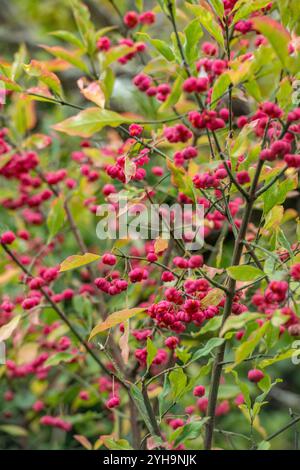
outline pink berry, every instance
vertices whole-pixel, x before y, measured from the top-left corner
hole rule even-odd
[[[200,385],[198,386],[196,386],[193,391],[193,395],[197,397],[201,397],[200,398],[204,396],[206,391],[204,386]]]
[[[131,29],[134,28],[138,24],[139,20],[138,14],[134,11],[128,11],[124,17],[124,23],[127,27]]]
[[[103,255],[102,260],[103,264],[105,264],[111,266],[115,265],[117,261],[117,257],[116,259],[115,255],[108,253],[107,253]]]
[[[2,234],[0,239],[1,243],[6,244],[12,244],[16,238],[15,234],[11,231],[7,231]]]
[[[172,350],[176,349],[179,343],[179,338],[178,338],[174,336],[170,336],[172,337],[168,337],[165,341],[165,346]]]
[[[256,383],[257,383],[263,379],[264,378],[264,374],[261,370],[257,369],[253,369],[248,372],[248,377],[249,381]]]
[[[120,398],[117,396],[113,396],[113,397],[106,401],[106,404],[107,408],[111,409],[119,406],[120,402]]]
[[[89,393],[87,391],[83,390],[79,392],[79,398],[84,401],[90,400],[89,399]]]

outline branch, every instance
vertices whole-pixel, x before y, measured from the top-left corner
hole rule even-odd
[[[82,345],[83,345],[87,352],[95,361],[106,374],[110,375],[111,373],[105,366],[93,351],[88,344],[77,331],[73,326],[65,314],[59,306],[52,300],[50,296],[44,288],[40,287],[39,289],[45,298],[56,312],[61,319],[70,329],[70,330]],[[10,249],[7,245],[1,243],[2,247],[9,256],[15,263],[28,277],[32,277],[31,273],[19,260],[16,256]],[[127,388],[127,385],[122,381],[124,380],[117,375],[117,379]]]
[[[298,422],[300,421],[300,416],[298,416],[295,418],[287,424],[275,432],[268,436],[268,437],[264,440],[269,441],[276,437],[280,434],[294,425]]]
[[[211,450],[215,421],[215,413],[217,401],[219,386],[222,370],[222,363],[224,359],[225,348],[226,343],[223,343],[219,348],[213,366],[207,415],[210,418],[206,427],[206,432],[204,445],[207,450]],[[248,226],[252,213],[253,207],[255,200],[255,195],[256,189],[264,162],[261,159],[258,163],[251,187],[241,226],[235,243],[233,256],[231,265],[236,266],[240,264],[241,256],[242,256],[243,244],[247,231]],[[226,299],[221,328],[231,313],[233,301],[235,295],[236,281],[230,277],[228,286],[229,292]]]

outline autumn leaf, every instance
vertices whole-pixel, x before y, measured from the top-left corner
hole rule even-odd
[[[82,446],[88,450],[92,450],[92,445],[91,443],[85,436],[81,435],[73,435],[74,439],[78,441]]]
[[[154,250],[156,254],[162,254],[168,247],[169,241],[160,237],[158,237],[155,241],[154,246]]]
[[[131,309],[126,309],[115,312],[107,317],[105,321],[97,325],[91,332],[89,339],[89,341],[95,337],[95,336],[104,331],[111,328],[116,325],[121,323],[136,315],[145,311],[147,309],[143,308],[133,308]]]
[[[224,296],[224,291],[218,288],[213,288],[201,301],[201,308],[206,308],[211,305],[218,305]]]
[[[105,96],[103,91],[101,87],[101,83],[99,81],[95,81],[90,83],[87,82],[85,78],[80,78],[77,82],[79,88],[81,93],[86,99],[93,102],[103,109],[105,105]]]
[[[58,272],[63,272],[77,268],[93,262],[101,258],[99,257],[101,256],[91,253],[86,253],[83,255],[72,255],[65,259],[60,265],[60,271]]]
[[[58,95],[62,95],[62,90],[60,81],[57,75],[47,69],[44,63],[40,62],[36,60],[31,60],[30,64],[24,64],[24,69],[26,73],[30,76],[35,77],[40,81],[46,85],[51,90]]]
[[[3,341],[7,340],[12,334],[17,327],[21,318],[21,315],[16,315],[18,316],[13,317],[13,319],[8,323],[4,325],[0,328],[0,342]]]
[[[60,59],[62,59],[77,68],[78,68],[86,73],[90,73],[87,66],[83,60],[81,60],[80,55],[82,55],[82,51],[81,50],[77,51],[70,51],[62,47],[58,46],[51,46],[41,45],[42,48],[54,56]]]
[[[3,75],[0,75],[0,81],[4,82],[5,84],[5,88],[8,90],[19,92],[23,91],[22,90],[22,87],[12,80],[7,77]]]
[[[276,54],[279,58],[284,67],[288,65],[289,55],[288,46],[291,39],[290,35],[286,29],[279,23],[273,19],[265,16],[261,17],[256,17],[251,19],[254,28],[267,38],[270,43]]]
[[[6,284],[12,279],[17,276],[20,272],[20,270],[16,268],[12,269],[7,269],[4,273],[0,274],[0,285]]]

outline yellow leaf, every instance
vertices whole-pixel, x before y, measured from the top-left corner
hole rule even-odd
[[[34,395],[39,396],[43,395],[46,390],[47,390],[48,386],[48,382],[46,381],[34,380],[30,385],[30,389]]]
[[[73,255],[69,257],[60,264],[60,271],[58,272],[63,272],[77,268],[85,265],[100,259],[100,256],[92,253],[86,253],[83,255]]]
[[[213,288],[201,301],[201,308],[205,308],[211,305],[218,305],[224,296],[224,292],[220,289],[216,288]]]
[[[115,312],[107,317],[105,321],[97,325],[91,332],[89,339],[89,341],[93,338],[98,334],[108,329],[112,328],[112,327],[125,321],[137,314],[144,312],[147,309],[143,308],[133,308],[131,309],[126,309]]]
[[[245,77],[249,74],[252,64],[250,60],[242,62],[239,59],[231,64],[232,65],[232,69],[227,72],[228,75],[231,81],[234,86],[238,85],[240,82],[244,81]]]
[[[168,247],[169,242],[168,241],[167,239],[164,239],[160,237],[159,237],[155,240],[154,247],[155,254],[160,254],[164,252]]]
[[[8,282],[18,274],[19,274],[19,270],[17,269],[10,269],[0,275],[0,285],[8,283]]]
[[[163,390],[161,386],[159,386],[155,388],[151,390],[150,390],[148,394],[150,399],[153,399],[157,397],[161,394],[162,390]]]
[[[283,206],[275,206],[268,214],[266,218],[265,224],[263,228],[264,232],[266,230],[271,230],[271,229],[275,231],[280,225],[282,221],[284,210]]]
[[[31,362],[36,358],[38,351],[39,346],[38,343],[31,342],[21,346],[17,353],[17,364],[19,365]]]
[[[19,321],[20,321],[21,315],[17,315],[8,323],[4,325],[0,328],[0,342],[5,340],[9,338],[18,325]]]

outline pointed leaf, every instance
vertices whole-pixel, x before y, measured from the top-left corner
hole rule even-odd
[[[60,271],[58,272],[63,272],[77,268],[88,264],[100,259],[100,256],[93,253],[86,253],[82,255],[72,255],[65,259],[60,265]]]
[[[89,341],[94,338],[94,337],[100,333],[117,325],[140,313],[144,312],[147,309],[143,308],[133,308],[131,309],[126,309],[115,312],[107,317],[105,321],[97,325],[91,332],[89,339]]]
[[[257,268],[253,266],[232,266],[226,269],[226,270],[228,274],[231,278],[236,280],[239,281],[252,281],[257,279],[265,275],[264,272]]]
[[[128,119],[113,111],[97,108],[89,108],[80,112],[76,115],[64,121],[53,126],[56,131],[62,132],[72,136],[77,136],[87,138],[100,131],[103,127],[108,126],[115,127],[121,124],[121,123],[132,122],[132,120]]]
[[[21,317],[22,316],[18,315],[14,317],[13,318],[9,323],[8,323],[4,325],[0,328],[0,342],[3,341],[7,340],[12,334],[17,327]]]

